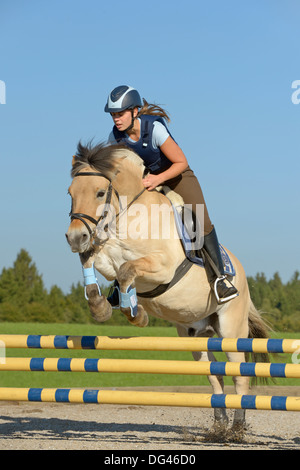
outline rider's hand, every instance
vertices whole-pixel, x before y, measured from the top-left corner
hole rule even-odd
[[[142,181],[144,185],[145,188],[149,190],[149,191],[154,189],[158,186],[162,184],[163,182],[160,176],[161,175],[158,175],[148,174]]]

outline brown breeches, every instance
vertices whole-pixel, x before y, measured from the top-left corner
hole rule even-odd
[[[179,194],[183,199],[185,204],[191,204],[193,213],[197,215],[197,209],[196,211],[197,204],[203,205],[204,213],[204,235],[208,235],[212,231],[213,227],[208,212],[203,194],[199,183],[193,171],[188,167],[183,173],[176,177],[163,183]]]

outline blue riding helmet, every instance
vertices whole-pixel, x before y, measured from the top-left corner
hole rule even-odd
[[[116,112],[120,112],[127,109],[132,109],[136,107],[142,107],[143,105],[141,98],[137,90],[129,86],[123,85],[119,86],[112,90],[108,97],[107,102],[105,106],[104,111],[108,113]]]

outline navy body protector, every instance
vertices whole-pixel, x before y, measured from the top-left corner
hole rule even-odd
[[[153,173],[160,173],[170,167],[172,163],[161,151],[160,148],[154,148],[152,144],[152,137],[154,126],[154,122],[159,122],[164,125],[169,132],[164,119],[158,116],[146,115],[140,115],[141,125],[141,138],[136,142],[130,140],[125,133],[120,131],[114,125],[113,132],[115,138],[118,143],[123,143],[137,153],[143,160],[147,169],[148,169]]]

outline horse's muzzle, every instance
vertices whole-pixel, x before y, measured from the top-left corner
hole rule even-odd
[[[71,248],[72,252],[82,253],[89,250],[90,248],[91,243],[91,239],[90,234],[86,227],[75,228],[71,228],[71,226],[70,226],[67,233],[65,234],[67,241],[69,244]]]

